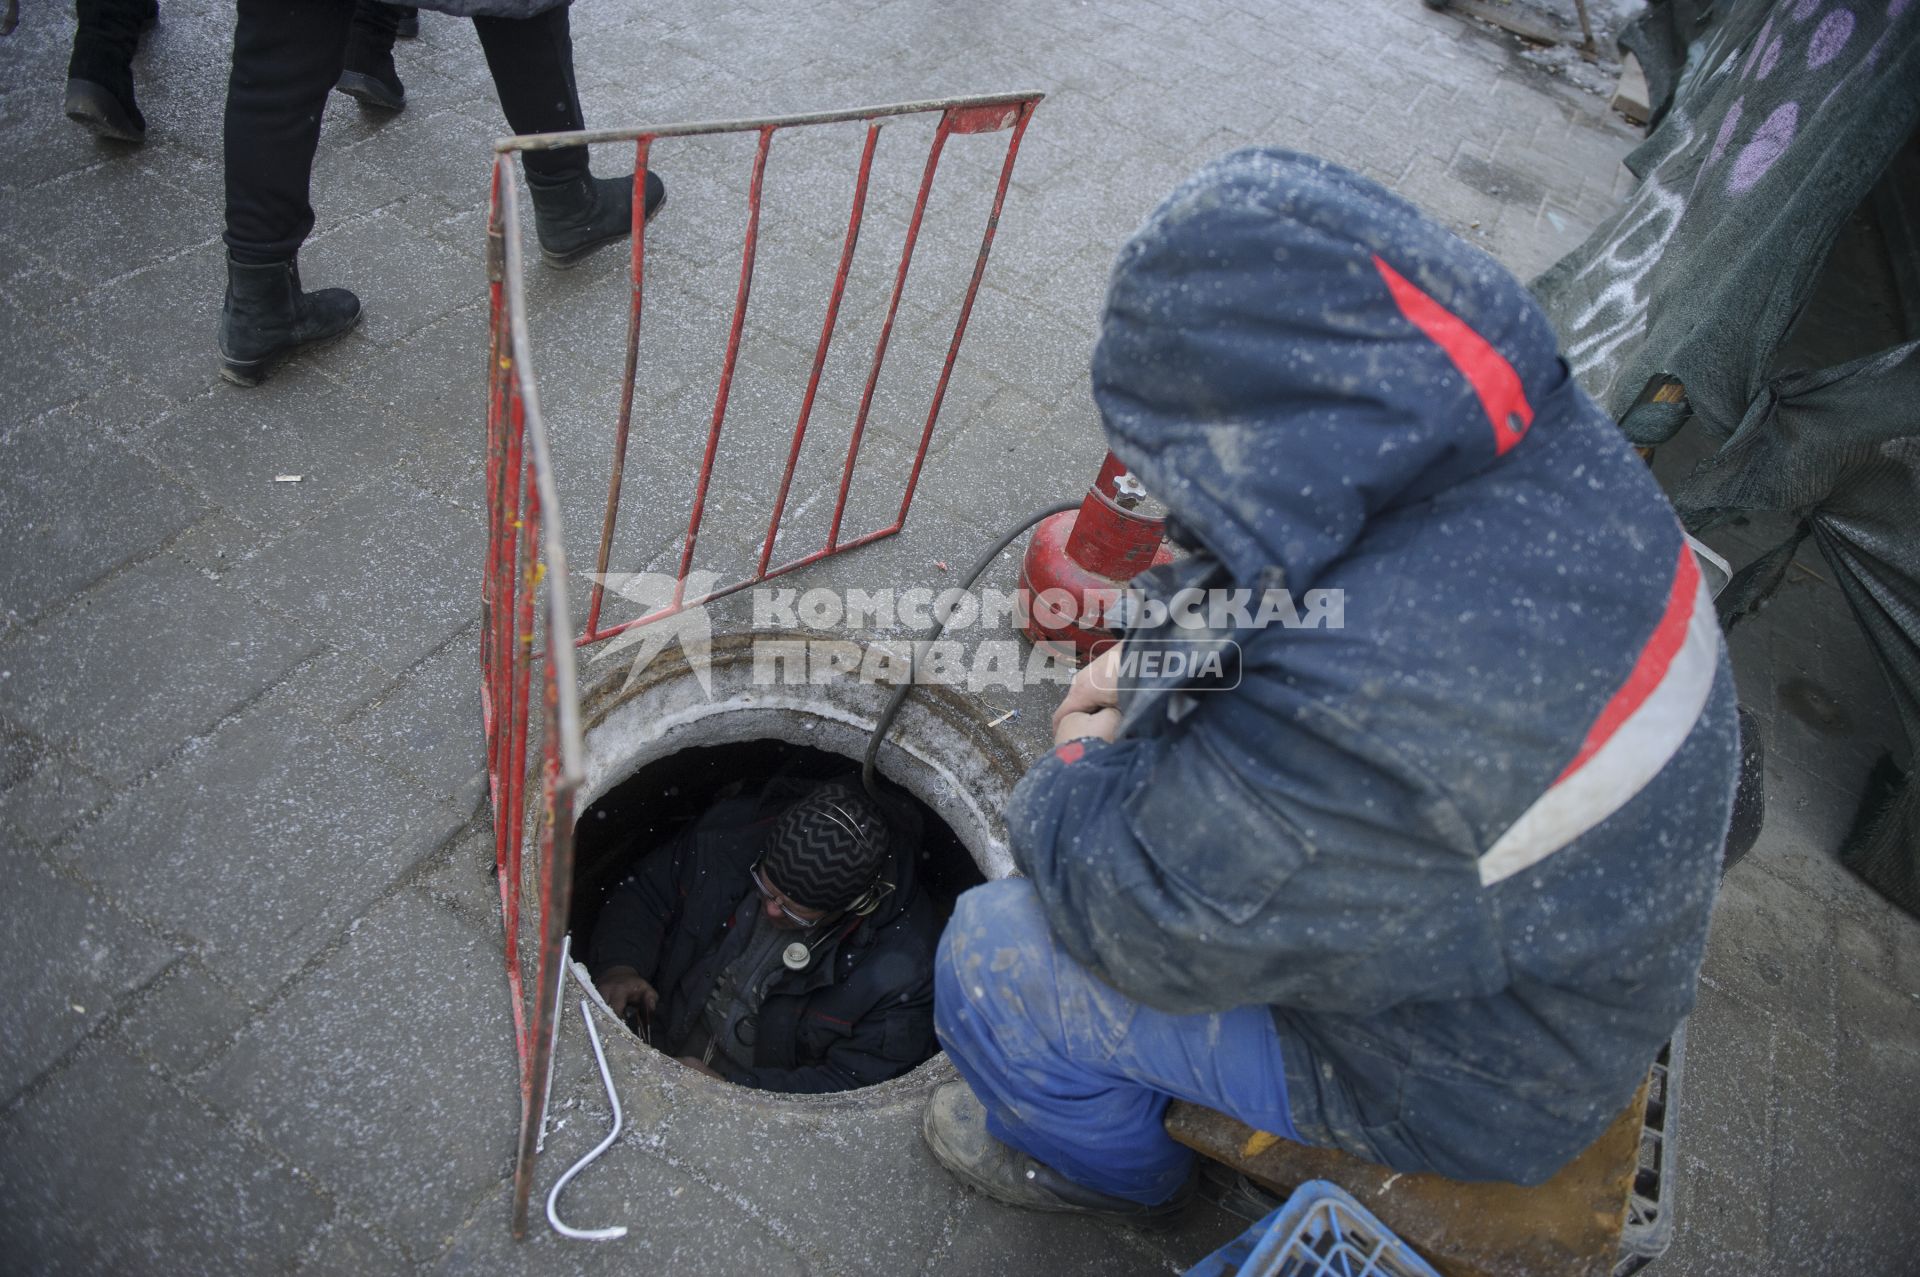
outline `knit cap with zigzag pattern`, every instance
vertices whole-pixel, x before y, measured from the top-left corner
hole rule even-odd
[[[762,871],[772,885],[801,908],[837,911],[852,905],[871,886],[886,863],[890,835],[883,815],[864,793],[846,782],[830,782],[789,807],[776,818],[762,861]]]

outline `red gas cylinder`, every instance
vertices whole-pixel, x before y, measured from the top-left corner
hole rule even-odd
[[[1145,490],[1110,451],[1079,509],[1053,515],[1035,527],[1021,567],[1020,592],[1025,635],[1036,644],[1086,659],[1111,640],[1118,618],[1111,615],[1127,581],[1148,568],[1175,557],[1163,544],[1165,516],[1147,512]]]

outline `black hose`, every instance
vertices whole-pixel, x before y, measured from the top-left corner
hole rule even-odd
[[[877,801],[885,801],[879,789],[875,768],[879,747],[916,683],[916,668],[921,645],[939,641],[959,602],[957,598],[943,610],[936,599],[936,623],[930,634],[915,643],[910,651],[906,680],[896,687],[872,732],[863,759],[862,782],[869,794]],[[969,591],[1003,551],[1020,536],[1042,521],[1057,514],[1080,508],[1083,498],[1051,505],[1013,525],[975,562],[960,588],[960,594]]]

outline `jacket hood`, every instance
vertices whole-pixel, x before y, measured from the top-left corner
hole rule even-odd
[[[1247,149],[1214,161],[1174,191],[1121,252],[1112,273],[1091,379],[1110,445],[1186,530],[1244,583],[1278,565],[1289,589],[1305,588],[1358,537],[1366,520],[1469,479],[1521,442],[1536,414],[1574,390],[1557,355],[1554,334],[1531,296],[1508,271],[1381,186],[1324,160],[1275,149]]]

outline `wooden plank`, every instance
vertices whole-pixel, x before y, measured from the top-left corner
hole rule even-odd
[[[1643,70],[1633,54],[1629,52],[1624,55],[1620,79],[1611,102],[1612,107],[1632,123],[1644,125],[1650,119],[1649,91]]]
[[[1176,1140],[1244,1174],[1272,1192],[1284,1196],[1311,1178],[1331,1181],[1355,1197],[1447,1277],[1608,1277],[1616,1261],[1638,1160],[1648,1092],[1644,1083],[1632,1102],[1594,1143],[1546,1183],[1531,1188],[1501,1183],[1468,1183],[1425,1174],[1403,1174],[1335,1150],[1290,1142],[1208,1109],[1178,1102],[1170,1108],[1165,1127]]]
[[[1476,18],[1520,36],[1532,42],[1548,45],[1562,44],[1579,45],[1579,40],[1571,33],[1535,20],[1524,15],[1513,12],[1513,6],[1490,3],[1486,0],[1452,0],[1448,7],[1451,11]]]

